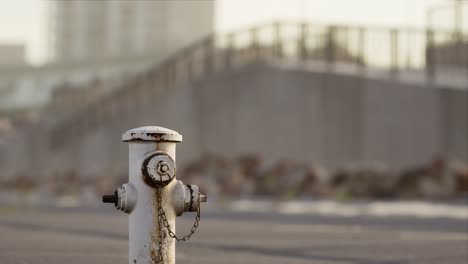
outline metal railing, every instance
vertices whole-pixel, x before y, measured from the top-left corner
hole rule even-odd
[[[344,72],[366,77],[388,78],[397,81],[404,78],[413,78],[431,84],[448,72],[450,76],[468,76],[468,35],[447,31],[385,28],[377,27],[355,27],[335,25],[325,26],[303,23],[276,22],[225,34],[212,34],[183,49],[151,68],[145,73],[132,78],[110,93],[90,101],[79,108],[74,109],[63,115],[62,119],[51,130],[52,147],[57,148],[70,139],[82,135],[114,118],[129,114],[152,102],[154,98],[182,84],[202,79],[218,72],[230,70],[254,63],[268,63],[282,61],[293,62],[297,65],[309,65],[326,72]]]

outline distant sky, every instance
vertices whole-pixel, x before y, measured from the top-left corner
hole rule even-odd
[[[42,62],[45,58],[46,36],[46,18],[46,4],[45,0],[1,0],[0,7],[0,43],[25,43],[27,50],[27,60],[31,62],[38,63]]]
[[[328,23],[370,24],[377,25],[423,27],[426,21],[426,11],[430,6],[450,3],[452,0],[217,0],[216,9],[216,31],[226,31],[253,24],[257,24],[278,19],[289,19],[293,20],[306,19],[311,21]],[[46,0],[2,0],[0,7],[0,43],[24,43],[27,48],[27,60],[35,64],[43,62],[46,58],[47,34],[47,4]],[[444,20],[450,20],[449,17],[445,17]]]

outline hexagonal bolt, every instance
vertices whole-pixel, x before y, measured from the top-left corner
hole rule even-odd
[[[164,161],[160,161],[158,164],[158,172],[159,174],[163,174],[163,175],[167,173],[170,169],[169,170],[169,165],[165,162]]]

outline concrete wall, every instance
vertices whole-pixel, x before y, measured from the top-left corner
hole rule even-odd
[[[442,130],[441,117],[442,113],[441,104],[442,99],[441,94],[443,90],[437,88],[412,85],[398,85],[384,81],[371,81],[366,82],[363,107],[363,160],[383,161],[392,166],[408,166],[429,161],[433,156],[443,152],[442,143]]]
[[[468,160],[468,144],[467,140],[468,134],[468,92],[447,89],[441,92],[441,117],[442,129],[441,127],[443,152],[447,154],[449,158],[466,163]]]
[[[453,90],[442,87],[431,87],[380,80],[362,79],[358,77],[321,74],[298,70],[283,70],[271,68],[249,68],[239,72],[211,79],[198,89],[200,94],[198,101],[200,108],[203,147],[207,151],[235,156],[241,154],[256,153],[270,161],[286,158],[319,162],[331,168],[354,162],[379,162],[397,168],[417,165],[426,162],[438,154],[445,154],[452,159],[467,161],[467,91]]]
[[[146,125],[160,125],[179,131],[184,137],[182,143],[178,145],[178,162],[179,166],[208,152],[230,157],[236,157],[243,154],[257,154],[268,163],[281,159],[289,159],[318,162],[330,168],[334,168],[356,162],[380,162],[396,169],[425,163],[437,154],[443,154],[452,159],[466,162],[468,158],[468,101],[467,91],[379,80],[363,79],[358,77],[317,73],[296,69],[282,69],[275,67],[257,65],[217,74],[208,79],[177,87],[168,91],[153,89],[155,100],[150,97],[140,99],[131,112],[124,114],[88,133],[84,137],[77,135],[74,140],[58,149],[50,149],[50,137],[44,132],[37,134],[30,133],[27,141],[17,139],[10,142],[41,142],[36,144],[13,146],[8,144],[2,148],[23,155],[30,146],[35,148],[27,158],[35,160],[38,170],[32,173],[41,174],[76,172],[85,177],[100,175],[125,175],[127,168],[127,145],[121,142],[121,134],[130,128]],[[14,171],[25,163],[10,155],[0,159],[2,173]],[[141,82],[145,89],[151,89],[156,84]]]

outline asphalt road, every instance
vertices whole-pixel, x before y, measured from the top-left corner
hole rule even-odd
[[[396,218],[370,218],[358,217],[346,218],[305,215],[283,215],[272,213],[235,213],[212,209],[202,215],[202,221],[198,232],[190,241],[177,243],[177,263],[244,263],[330,263],[343,264],[347,263],[366,264],[419,263],[468,264],[468,245],[467,222],[463,220]],[[35,263],[120,264],[127,263],[127,216],[106,206],[101,209],[28,209],[0,208],[0,264],[12,263],[20,264]],[[178,220],[178,232],[188,231],[194,216],[190,214]]]

